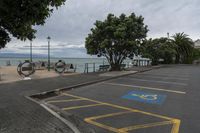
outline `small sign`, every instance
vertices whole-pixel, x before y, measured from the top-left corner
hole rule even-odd
[[[122,96],[122,98],[129,99],[129,100],[133,100],[141,102],[153,104],[157,104],[161,105],[165,100],[166,99],[166,95],[157,94],[144,92],[142,91],[132,91],[126,95]]]
[[[17,68],[17,71],[20,76],[28,77],[33,74],[35,73],[35,64],[34,63],[29,61],[30,60],[26,60],[25,62],[19,64]]]
[[[64,61],[60,60],[55,64],[55,70],[56,72],[61,74],[62,72],[63,74],[66,68],[66,65]]]

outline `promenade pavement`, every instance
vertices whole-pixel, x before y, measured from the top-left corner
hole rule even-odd
[[[28,96],[35,94],[53,90],[60,88],[65,88],[79,84],[86,83],[94,81],[102,80],[106,80],[112,77],[107,75],[100,75],[100,73],[93,73],[89,74],[85,74],[66,76],[62,76],[54,78],[38,79],[36,80],[22,81],[4,84],[0,84],[0,132],[3,133],[69,133],[73,131],[70,128],[58,119],[52,115],[43,108],[36,103],[26,98]],[[150,68],[139,68],[142,70]]]

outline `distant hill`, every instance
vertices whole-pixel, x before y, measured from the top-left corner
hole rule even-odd
[[[0,53],[0,58],[29,58],[30,56],[30,54],[26,54],[16,53]],[[33,54],[33,58],[47,58],[47,55],[41,54]]]

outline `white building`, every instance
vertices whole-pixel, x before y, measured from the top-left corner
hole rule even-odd
[[[200,39],[199,39],[195,41],[194,42],[194,47],[200,49]]]

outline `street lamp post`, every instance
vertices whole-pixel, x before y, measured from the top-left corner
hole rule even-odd
[[[48,42],[48,71],[50,71],[50,39],[52,39],[48,36],[47,38]]]
[[[169,31],[167,34],[168,40],[169,38]]]
[[[30,42],[30,62],[32,62],[32,39]]]

